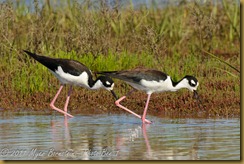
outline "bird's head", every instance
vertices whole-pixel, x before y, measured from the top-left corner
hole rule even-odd
[[[197,100],[199,102],[198,104],[200,108],[200,104],[202,104],[201,100],[197,92],[197,87],[199,86],[199,82],[198,81],[194,76],[187,75],[182,79],[182,83],[184,83],[185,87],[191,91],[193,92],[193,98]]]
[[[102,84],[102,88],[103,88],[111,92],[117,101],[118,98],[114,91],[113,90],[114,86],[114,82],[110,77],[106,76],[101,76],[97,78],[97,81],[100,81]]]
[[[195,77],[190,75],[186,75],[182,80],[182,81],[187,89],[188,89],[193,92],[195,93],[193,94],[197,94],[196,90],[197,92],[197,89],[198,85],[199,87],[199,82],[198,81]]]

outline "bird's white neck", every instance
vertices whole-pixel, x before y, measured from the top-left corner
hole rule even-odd
[[[178,82],[173,82],[172,80],[172,87],[171,91],[175,91],[179,90],[183,88],[188,88],[188,84],[186,83],[188,83],[187,79],[182,79],[182,80]]]
[[[99,80],[98,80],[94,82],[93,86],[90,87],[90,89],[95,90],[99,89],[104,87],[101,81]]]

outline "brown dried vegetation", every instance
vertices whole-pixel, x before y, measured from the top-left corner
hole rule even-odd
[[[210,1],[205,4],[188,3],[177,6],[168,6],[163,9],[152,9],[142,8],[135,10],[129,7],[119,10],[115,8],[112,9],[100,2],[104,6],[93,11],[89,8],[91,4],[87,1],[83,4],[74,3],[69,5],[53,8],[48,3],[39,8],[38,1],[34,1],[34,12],[28,11],[28,7],[17,4],[16,8],[10,0],[0,4],[0,20],[5,20],[0,22],[0,88],[1,92],[0,107],[3,111],[17,110],[32,111],[39,111],[44,109],[48,113],[53,112],[49,109],[49,104],[59,85],[56,79],[49,73],[47,69],[34,62],[21,53],[21,49],[28,49],[32,51],[55,57],[70,58],[81,61],[93,70],[100,70],[129,69],[139,67],[159,69],[171,75],[174,80],[178,80],[186,74],[194,74],[200,82],[199,93],[202,99],[202,107],[200,108],[189,92],[185,90],[174,93],[153,94],[149,106],[149,114],[170,117],[238,117],[240,113],[240,74],[218,59],[224,60],[237,70],[240,70],[240,20],[239,16],[240,10],[239,5],[232,1],[228,4],[224,1],[217,5],[213,5]],[[125,113],[115,106],[113,97],[106,91],[90,91],[76,87],[72,95],[69,108],[72,113]],[[135,92],[121,103],[138,113],[141,113],[146,101],[146,93]],[[115,91],[121,96],[131,89],[120,81],[116,81]],[[67,91],[63,92],[57,102],[57,106],[62,107]],[[202,50],[210,52],[217,57],[213,58],[207,54],[202,52]]]

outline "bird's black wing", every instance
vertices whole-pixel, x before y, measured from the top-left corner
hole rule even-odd
[[[149,81],[155,81],[166,80],[168,75],[162,72],[157,70],[147,69],[135,69],[135,70],[117,71],[113,71],[97,72],[104,75],[105,75],[122,80],[129,82],[134,82],[138,83],[143,79]]]
[[[64,59],[56,58],[52,58],[35,54],[25,50],[23,51],[25,52],[30,56],[45,66],[49,69],[55,72],[58,68],[60,65],[61,67],[65,73],[68,73],[75,76],[78,76],[85,71],[90,75],[91,75],[91,73],[89,69],[83,64],[79,62],[74,60]]]

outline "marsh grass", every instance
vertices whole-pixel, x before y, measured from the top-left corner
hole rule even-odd
[[[204,97],[208,99],[208,94],[221,96],[225,92],[232,93],[235,97],[240,95],[240,74],[235,70],[240,70],[240,7],[237,1],[222,0],[219,4],[214,4],[210,0],[203,4],[199,1],[195,1],[188,3],[181,3],[177,6],[171,5],[161,8],[154,7],[148,8],[143,6],[136,9],[130,3],[129,7],[120,8],[107,6],[105,1],[100,1],[100,7],[97,7],[88,0],[81,4],[76,2],[62,1],[67,5],[51,6],[48,0],[42,7],[37,0],[33,2],[34,9],[18,2],[7,1],[0,4],[0,52],[1,63],[0,64],[0,89],[5,93],[12,93],[9,99],[18,97],[24,99],[40,93],[55,93],[58,82],[46,68],[32,59],[21,51],[25,49],[47,56],[61,58],[65,58],[77,60],[83,63],[93,71],[108,71],[138,68],[136,67],[151,68],[161,70],[172,76],[173,80],[178,80],[187,74],[195,75],[200,81],[200,89]],[[119,81],[116,81],[117,89],[120,94],[127,92],[128,86]],[[218,83],[224,84],[220,89]]]

